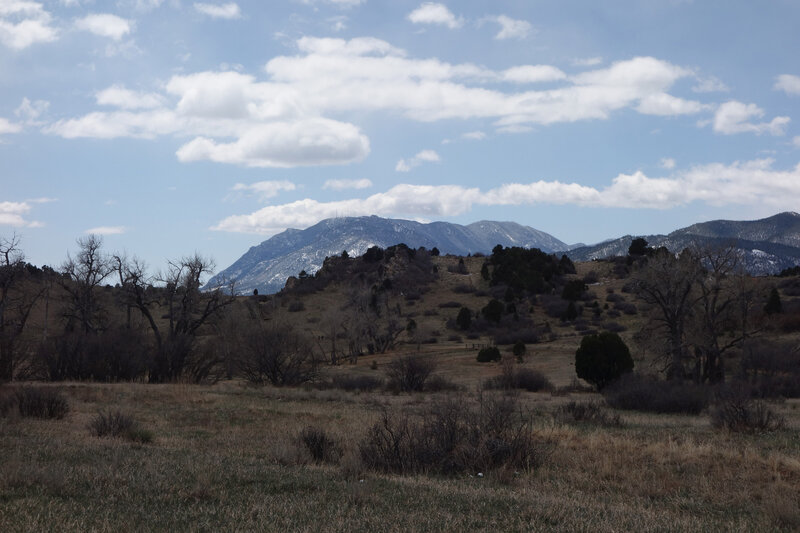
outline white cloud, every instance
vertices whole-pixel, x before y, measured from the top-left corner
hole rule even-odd
[[[324,3],[333,5],[340,8],[347,9],[355,7],[361,4],[366,2],[368,0],[296,0],[301,3],[311,5],[318,3]]]
[[[408,16],[408,20],[415,24],[431,24],[444,25],[451,29],[460,28],[463,24],[463,19],[456,17],[444,4],[429,2],[425,2],[416,9],[411,12]]]
[[[89,32],[99,36],[109,38],[118,41],[132,30],[132,26],[129,21],[116,15],[103,13],[105,14],[91,14],[75,21],[75,27],[80,30]]]
[[[675,168],[676,164],[676,163],[675,159],[671,158],[662,158],[660,161],[660,166],[665,169],[671,170],[671,169]]]
[[[224,231],[263,234],[273,234],[289,227],[304,228],[329,217],[372,215],[440,218],[468,213],[475,205],[496,206],[511,206],[549,204],[638,209],[665,209],[694,202],[702,202],[711,206],[761,204],[776,210],[796,210],[796,198],[800,197],[800,163],[790,170],[775,170],[772,158],[727,164],[718,163],[698,166],[665,178],[651,178],[641,172],[617,175],[606,188],[599,189],[574,183],[564,183],[557,181],[539,181],[528,183],[509,183],[486,191],[454,185],[425,186],[404,184],[397,185],[386,191],[361,199],[321,202],[310,198],[281,205],[268,206],[248,215],[237,215],[226,218],[210,229]]]
[[[37,43],[43,43],[55,41],[58,37],[58,32],[52,25],[52,16],[43,7],[42,3],[22,0],[3,0],[0,4],[0,41],[6,46],[13,49],[20,50]]]
[[[730,89],[722,81],[715,77],[711,76],[704,78],[698,78],[696,85],[692,87],[692,91],[698,93],[723,92],[728,92]]]
[[[486,138],[487,137],[485,133],[481,131],[473,131],[462,134],[461,138],[465,139],[470,140],[482,140]]]
[[[597,66],[603,63],[603,58],[599,56],[583,58],[576,58],[571,61],[574,66],[585,67]]]
[[[363,189],[372,187],[372,182],[368,179],[351,180],[347,179],[333,179],[329,180],[326,180],[323,186],[323,189],[339,190],[352,189]]]
[[[159,136],[173,134],[189,127],[189,123],[174,112],[162,109],[135,112],[121,111],[108,113],[104,112],[94,112],[79,118],[61,120],[44,128],[45,133],[54,134],[68,139],[81,138],[88,138],[111,139],[125,137],[147,139],[153,139]]]
[[[117,107],[123,109],[151,109],[159,107],[163,104],[164,100],[161,96],[155,93],[144,93],[130,90],[121,85],[114,85],[95,94],[98,105],[111,106]]]
[[[49,109],[49,102],[44,100],[31,101],[26,97],[24,97],[19,107],[15,111],[15,115],[21,118],[28,124],[37,124],[37,120]]]
[[[500,31],[495,35],[495,39],[501,40],[512,39],[523,39],[528,36],[532,28],[531,24],[524,20],[513,19],[505,15],[500,15],[495,17],[491,17],[491,20],[498,23],[501,27]]]
[[[177,155],[180,162],[186,162],[206,160],[252,167],[281,167],[285,168],[301,166],[345,164],[362,160],[369,152],[369,141],[355,125],[327,119],[318,118],[288,123],[277,122],[256,126],[242,134],[237,141],[229,143],[220,143],[205,137],[198,137],[178,149]]]
[[[241,12],[238,4],[231,2],[230,3],[220,4],[198,3],[194,3],[194,8],[199,12],[210,17],[215,18],[227,19],[229,20],[241,18]]]
[[[556,81],[563,80],[567,78],[566,74],[558,68],[547,65],[527,65],[523,66],[513,67],[502,72],[502,80],[517,83],[534,83]]]
[[[284,180],[279,181],[262,181],[250,184],[236,183],[232,189],[233,191],[244,192],[257,195],[262,202],[278,195],[282,191],[292,191],[296,189],[295,183]]]
[[[330,118],[379,112],[389,113],[424,122],[458,119],[490,119],[496,131],[507,133],[529,131],[532,126],[590,120],[604,120],[623,109],[665,116],[697,113],[706,109],[702,104],[670,95],[668,91],[679,79],[695,75],[689,70],[652,57],[637,57],[571,76],[550,65],[519,65],[499,72],[469,63],[453,64],[434,59],[410,58],[405,51],[377,38],[340,39],[303,37],[297,41],[297,55],[274,57],[265,66],[264,79],[241,71],[209,71],[173,76],[165,85],[163,93],[141,93],[115,85],[96,94],[100,105],[115,105],[119,110],[96,111],[74,118],[65,118],[45,128],[46,132],[69,138],[84,137],[105,138],[128,137],[153,139],[167,135],[181,138],[180,161],[208,160],[250,166],[284,166],[339,164],[362,160],[369,152],[369,141],[356,125]],[[556,88],[534,89],[517,83],[558,82]]]
[[[88,234],[101,235],[103,236],[108,235],[115,235],[124,234],[127,230],[127,228],[123,226],[100,226],[85,230],[84,234]]]
[[[11,134],[20,132],[22,130],[22,126],[19,124],[13,123],[8,120],[4,118],[0,117],[0,135],[7,134]]]
[[[26,217],[32,207],[30,202],[20,202],[0,201],[0,226],[25,227],[34,228],[44,226],[41,222],[27,220]]]
[[[790,121],[789,117],[782,116],[776,117],[770,122],[755,123],[750,120],[763,117],[764,111],[755,104],[746,104],[736,101],[729,101],[719,106],[713,118],[712,127],[715,132],[727,135],[748,132],[760,135],[764,133],[768,133],[774,136],[780,136],[785,134],[785,128]]]
[[[440,156],[433,150],[426,149],[419,152],[413,157],[408,159],[401,159],[396,165],[395,170],[398,172],[408,172],[412,169],[426,162],[440,162]]]
[[[774,88],[776,90],[781,90],[790,95],[800,95],[800,76],[785,74],[777,76]]]
[[[636,108],[638,112],[644,114],[666,116],[673,116],[687,114],[696,114],[708,107],[696,101],[686,100],[672,96],[666,93],[652,93],[641,99],[639,104]]]

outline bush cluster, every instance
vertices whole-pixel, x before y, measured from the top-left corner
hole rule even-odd
[[[56,389],[45,387],[22,386],[16,388],[0,397],[0,415],[6,416],[14,412],[18,413],[20,417],[27,417],[47,419],[63,419],[69,411],[69,405],[65,397]]]
[[[89,423],[88,428],[91,434],[98,437],[105,437],[120,438],[134,442],[145,443],[150,443],[154,439],[151,431],[142,429],[133,417],[119,410],[109,410],[107,411],[100,411]]]
[[[485,472],[502,467],[524,470],[532,469],[543,463],[550,445],[534,434],[531,417],[519,412],[516,396],[505,394],[482,394],[476,403],[467,403],[461,398],[449,398],[436,402],[420,415],[414,416],[408,413],[391,414],[385,411],[380,420],[371,427],[367,435],[359,444],[359,451],[362,462],[369,469],[381,472],[402,474],[421,473],[432,473],[444,475]]]
[[[690,382],[685,382],[677,380],[662,381],[652,377],[633,373],[629,373],[607,387],[603,392],[607,403],[612,407],[620,409],[659,413],[679,413],[697,415],[709,405],[709,392],[706,387]]]
[[[342,451],[339,445],[321,428],[314,426],[307,426],[300,432],[299,439],[303,446],[309,453],[314,461],[318,462],[333,463],[338,462],[342,455]]]
[[[618,414],[608,414],[599,403],[593,402],[576,402],[572,401],[560,407],[556,412],[556,419],[564,423],[578,423],[608,427],[622,427],[622,423]]]
[[[721,389],[717,393],[714,406],[711,411],[712,425],[719,429],[725,429],[733,432],[758,433],[771,432],[785,428],[785,419],[775,413],[762,400],[754,400],[746,387],[739,384],[735,384]]]

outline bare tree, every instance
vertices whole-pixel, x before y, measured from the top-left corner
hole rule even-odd
[[[151,381],[172,381],[180,377],[192,348],[193,343],[201,327],[221,313],[223,309],[234,301],[234,289],[232,285],[224,287],[220,286],[208,291],[202,291],[202,280],[205,275],[213,273],[214,263],[196,253],[192,256],[183,258],[179,261],[171,261],[167,270],[159,279],[165,285],[162,289],[162,304],[166,309],[165,317],[168,321],[168,325],[166,338],[157,327],[153,329],[159,348],[155,365],[150,377]]]
[[[13,235],[10,239],[0,238],[0,382],[13,380],[15,368],[19,362],[19,346],[22,335],[31,312],[36,302],[44,291],[25,287],[24,282],[26,276],[24,257],[19,245],[21,241],[17,235]]]
[[[746,338],[754,333],[749,326],[749,310],[752,304],[752,293],[748,290],[747,277],[741,267],[741,255],[738,249],[733,246],[701,249],[695,252],[704,266],[704,271],[697,283],[698,296],[694,316],[690,330],[690,341],[693,347],[694,364],[693,379],[698,382],[718,383],[724,381],[724,353],[741,344]]]
[[[108,257],[102,252],[102,237],[93,234],[77,240],[79,248],[78,253],[74,258],[69,255],[61,268],[62,273],[65,277],[61,283],[68,296],[65,314],[68,321],[68,329],[72,329],[75,321],[85,333],[93,333],[102,329],[104,319],[103,310],[97,298],[97,288],[112,272],[112,264]]]
[[[676,256],[662,247],[653,254],[642,269],[635,273],[633,278],[635,290],[639,297],[654,308],[653,319],[656,331],[660,331],[665,337],[667,348],[665,369],[668,377],[683,378],[686,374],[684,363],[688,356],[685,340],[687,323],[690,318],[696,299],[695,287],[702,274],[702,266],[697,256],[688,249]]]
[[[247,380],[255,384],[264,384],[269,383],[277,386],[296,385],[309,381],[316,375],[317,363],[312,350],[304,338],[288,324],[272,324],[254,323],[240,340],[238,365]]]

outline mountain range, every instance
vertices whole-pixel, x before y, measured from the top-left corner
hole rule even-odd
[[[625,255],[634,236],[629,235],[590,246],[578,245],[571,246],[544,232],[512,222],[479,221],[465,226],[443,222],[424,223],[370,216],[326,219],[304,230],[288,229],[249,249],[241,258],[208,281],[206,288],[218,287],[225,280],[236,280],[236,293],[247,294],[256,289],[262,294],[278,292],[284,285],[287,278],[304,270],[309,274],[317,272],[326,257],[346,252],[351,256],[361,255],[372,246],[387,247],[401,242],[413,248],[438,248],[441,253],[459,255],[489,253],[496,245],[538,248],[547,252],[565,254],[575,261],[587,261],[615,255]],[[767,275],[800,264],[800,213],[787,212],[756,221],[734,221],[720,220],[696,224],[665,235],[651,235],[643,236],[653,248],[663,246],[676,252],[690,246],[727,246],[733,244],[742,251],[747,270],[753,275]]]
[[[386,247],[401,243],[413,248],[438,248],[442,254],[464,255],[478,253],[489,253],[496,244],[540,249],[549,252],[568,249],[568,245],[544,232],[512,222],[479,221],[465,226],[443,222],[425,224],[413,221],[367,216],[326,219],[304,230],[288,229],[251,248],[238,260],[206,283],[207,288],[215,287],[227,280],[236,280],[236,293],[247,294],[258,288],[259,293],[274,293],[283,288],[287,278],[304,270],[311,275],[318,270],[327,256],[340,255],[344,250],[351,256],[359,256],[372,246]]]
[[[753,275],[769,275],[800,264],[800,214],[792,212],[785,212],[767,218],[753,221],[739,221],[719,220],[695,224],[672,232],[667,235],[642,235],[651,247],[665,247],[671,251],[678,252],[690,246],[707,247],[721,247],[733,245],[741,252],[746,270]],[[629,235],[590,246],[575,247],[565,252],[573,261],[588,261],[616,255],[626,255],[634,236]]]

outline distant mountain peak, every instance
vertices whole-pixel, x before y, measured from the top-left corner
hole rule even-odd
[[[466,226],[444,222],[423,223],[400,219],[387,219],[373,215],[357,217],[341,217],[326,219],[304,230],[289,229],[251,248],[239,259],[208,282],[206,287],[214,287],[224,279],[235,280],[237,292],[244,294],[257,288],[261,294],[280,291],[289,276],[297,275],[302,269],[311,275],[321,267],[325,258],[347,251],[350,256],[362,255],[369,247],[377,245],[383,248],[401,243],[413,248],[425,247],[429,249],[436,247],[444,254],[464,255],[478,253],[489,253],[496,244],[541,249],[548,252],[569,248],[566,244],[547,233],[513,222],[480,221]]]

